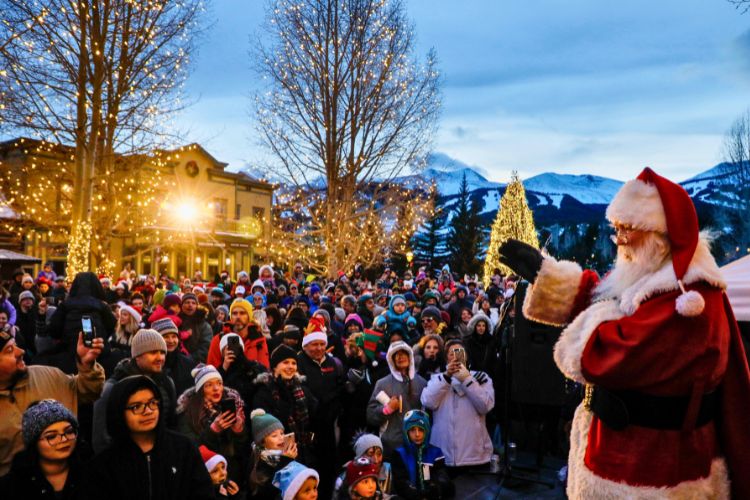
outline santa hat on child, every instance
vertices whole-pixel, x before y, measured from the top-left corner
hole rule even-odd
[[[224,463],[225,468],[227,465],[227,461],[224,456],[212,451],[204,445],[201,445],[199,448],[200,453],[204,463],[209,473],[220,463]]]
[[[669,241],[673,268],[677,282],[682,293],[676,300],[676,311],[683,316],[698,316],[703,310],[706,304],[703,298],[696,290],[686,291],[682,281],[695,254],[699,239],[699,229],[697,213],[690,197],[684,188],[660,176],[647,166],[636,179],[627,182],[619,191],[607,209],[606,214],[607,219],[614,224],[625,224],[639,230],[656,232],[666,235]]]

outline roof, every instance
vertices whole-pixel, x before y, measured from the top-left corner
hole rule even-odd
[[[16,261],[21,262],[40,263],[41,259],[9,250],[5,249],[0,249],[0,262],[5,261]]]

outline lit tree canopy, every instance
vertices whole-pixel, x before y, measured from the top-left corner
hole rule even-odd
[[[498,250],[502,243],[512,238],[522,241],[538,248],[539,243],[532,212],[527,204],[524,187],[516,172],[513,172],[511,181],[506,187],[505,192],[501,198],[497,215],[491,229],[490,241],[486,256],[484,267],[484,284],[488,287],[495,268],[499,268],[503,274],[513,274],[512,270],[500,262]]]
[[[60,210],[40,209],[39,204],[49,201],[29,198],[21,191],[5,194],[12,199],[11,206],[33,225],[71,227],[70,248],[82,253],[69,252],[69,263],[75,271],[88,268],[90,251],[99,262],[107,258],[108,234],[128,227],[134,220],[122,211],[111,210],[119,202],[129,202],[137,186],[138,201],[152,201],[154,181],[139,180],[130,171],[133,167],[122,155],[146,152],[161,144],[169,116],[183,107],[180,89],[186,77],[203,6],[202,0],[153,0],[146,2],[127,0],[0,0],[0,125],[6,130],[23,132],[43,141],[40,157],[52,146],[70,145],[72,149],[67,164],[61,163],[63,182],[68,182],[65,196],[69,198]],[[46,178],[42,171],[33,173],[42,185],[61,180]],[[137,206],[141,214],[149,213],[143,206]]]
[[[301,260],[314,269],[332,275],[359,262],[368,265],[381,260],[387,250],[405,245],[421,220],[401,220],[396,205],[407,205],[406,217],[421,217],[429,211],[428,189],[406,189],[391,183],[406,168],[413,167],[426,154],[440,109],[439,78],[433,52],[422,66],[412,56],[414,40],[401,0],[277,0],[270,3],[266,36],[258,43],[257,64],[268,85],[267,92],[256,98],[259,134],[276,161],[271,168],[293,184],[293,192],[277,213],[270,249],[280,260]],[[388,218],[399,218],[398,225]]]

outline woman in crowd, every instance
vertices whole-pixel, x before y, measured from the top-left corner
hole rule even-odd
[[[433,374],[439,373],[445,370],[445,364],[444,341],[442,337],[435,334],[429,334],[420,338],[418,343],[414,350],[415,363],[418,365],[418,374],[428,381]]]
[[[68,409],[59,402],[51,399],[46,399],[30,405],[23,414],[21,431],[25,448],[15,456],[9,473],[0,480],[0,496],[7,500],[28,500],[32,499],[71,500],[76,499],[80,491],[80,482],[82,470],[78,456],[77,441],[79,428],[77,419]]]
[[[165,429],[158,388],[147,376],[136,375],[121,380],[113,387],[107,405],[107,430],[113,441],[110,446],[86,465],[81,498],[95,500],[105,498],[109,500],[154,499],[167,500],[213,500],[214,494],[212,482],[196,446],[187,436]]]
[[[246,468],[245,456],[247,449],[247,439],[245,424],[244,402],[237,391],[224,386],[222,377],[216,368],[211,365],[199,364],[192,372],[196,384],[180,396],[177,403],[178,427],[182,433],[192,439],[196,445],[203,445],[227,458],[230,477],[242,487],[244,483],[241,472]]]
[[[109,339],[111,351],[105,371],[109,374],[119,361],[130,356],[131,347],[130,346],[132,338],[137,332],[141,328],[140,324],[142,319],[141,314],[131,306],[124,303],[118,303],[119,307],[117,315],[118,319],[114,334]]]
[[[297,352],[283,343],[272,352],[270,360],[271,372],[260,375],[256,380],[258,387],[253,403],[253,407],[262,409],[267,413],[273,415],[281,421],[286,433],[294,433],[298,449],[298,461],[308,465],[313,463],[311,447],[313,436],[311,432],[311,417],[317,408],[317,402],[297,370]]]

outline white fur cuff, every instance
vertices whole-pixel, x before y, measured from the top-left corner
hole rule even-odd
[[[558,367],[566,377],[580,383],[586,383],[582,374],[581,365],[582,353],[592,333],[602,322],[620,319],[624,315],[615,299],[594,304],[578,315],[575,319],[562,333],[554,349],[554,359]]]
[[[537,322],[557,326],[561,326],[570,321],[570,317],[579,288],[581,277],[583,272],[580,266],[574,262],[568,261],[558,261],[551,257],[545,257],[534,284],[528,290],[524,301],[523,312],[525,317]]]

